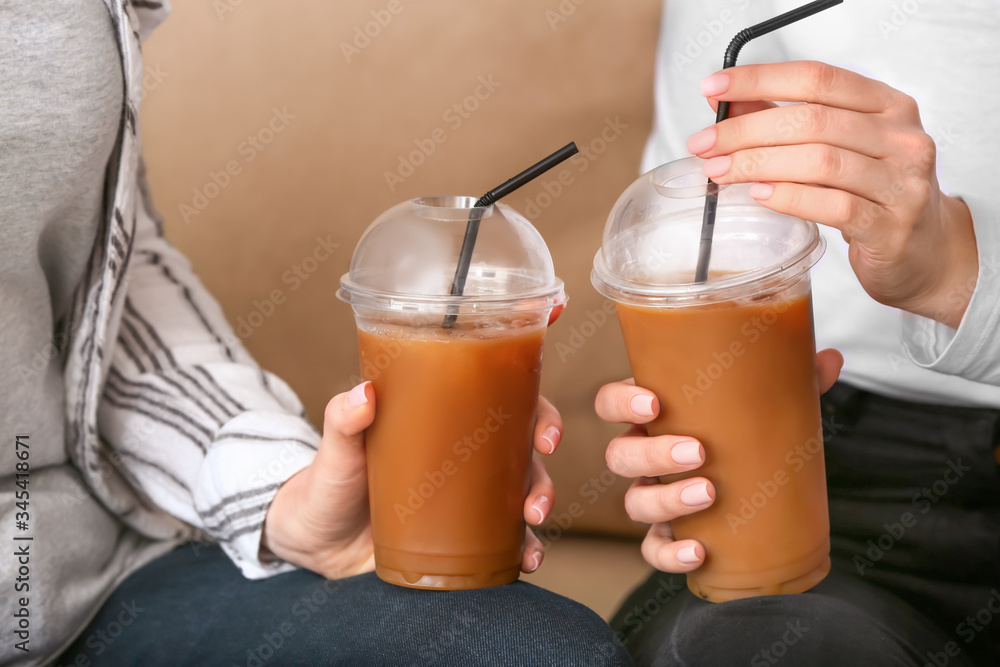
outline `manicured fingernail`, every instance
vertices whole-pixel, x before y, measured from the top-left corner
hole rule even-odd
[[[368,403],[368,399],[365,392],[366,388],[371,382],[365,382],[354,387],[348,394],[346,401],[346,407],[349,409],[354,409],[362,406]]]
[[[674,445],[671,449],[671,457],[678,465],[688,465],[701,463],[703,459],[700,452],[701,447],[699,442],[694,440],[685,440]]]
[[[753,183],[749,189],[749,193],[752,198],[759,200],[766,200],[770,198],[774,190],[774,186],[768,183]]]
[[[687,149],[693,154],[697,155],[707,151],[714,146],[717,138],[717,132],[715,127],[710,127],[692,135],[687,142]]]
[[[706,504],[712,500],[708,492],[708,486],[707,482],[701,482],[689,486],[683,489],[680,493],[680,499],[686,506],[698,506]]]
[[[540,566],[542,558],[542,554],[539,552],[535,552],[531,557],[532,564],[530,567],[529,573],[537,570]]]
[[[678,550],[676,556],[679,562],[687,564],[698,562],[700,560],[696,554],[695,546],[687,546]]]
[[[536,517],[534,521],[535,524],[541,524],[544,520],[547,513],[550,507],[550,501],[547,496],[541,495],[531,506],[531,511],[535,513]]]
[[[561,438],[561,432],[554,426],[550,426],[544,430],[542,434],[542,439],[549,443],[550,447],[546,453],[550,454],[554,452]]]
[[[652,407],[653,400],[653,396],[646,394],[640,394],[633,397],[630,401],[630,408],[634,414],[640,417],[652,417],[654,414]]]
[[[725,175],[730,169],[732,162],[731,156],[717,156],[706,161],[703,167],[703,173],[710,178],[716,178]]]
[[[700,85],[701,95],[709,97],[721,94],[727,91],[730,85],[730,77],[728,73],[719,72],[703,79]]]

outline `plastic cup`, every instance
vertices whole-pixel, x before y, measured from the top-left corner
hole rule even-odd
[[[438,196],[405,201],[382,214],[364,233],[353,255],[350,272],[342,277],[338,296],[352,305],[358,329],[362,377],[374,384],[377,418],[366,433],[369,492],[376,571],[383,581],[416,588],[469,589],[512,583],[519,575],[525,532],[523,508],[528,489],[534,425],[536,420],[543,341],[551,309],[566,302],[562,283],[554,274],[551,257],[540,235],[524,217],[502,203],[483,208],[479,233],[462,297],[449,294],[474,198]]]
[[[708,282],[696,284],[695,275],[707,182],[699,157],[667,163],[641,176],[620,198],[610,214],[592,274],[593,285],[604,295],[614,300],[636,384],[654,391],[660,403],[659,417],[648,425],[650,435],[691,435],[704,444],[706,463],[692,472],[663,477],[664,483],[701,475],[714,483],[717,495],[712,507],[671,521],[676,539],[695,538],[704,544],[707,559],[686,577],[691,591],[710,602],[805,591],[821,581],[830,569],[829,524],[809,272],[826,247],[815,224],[767,210],[748,196],[748,185],[720,186]]]

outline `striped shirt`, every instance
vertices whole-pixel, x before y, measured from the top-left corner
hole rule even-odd
[[[82,628],[119,581],[147,561],[187,539],[216,540],[247,578],[261,578],[292,569],[290,564],[258,557],[262,525],[268,506],[282,483],[311,462],[321,438],[306,420],[301,403],[285,382],[261,369],[242,346],[218,306],[197,279],[186,259],[163,238],[161,220],[152,208],[141,160],[139,112],[143,71],[139,43],[169,12],[169,4],[144,0],[105,0],[121,61],[124,89],[117,140],[107,168],[105,207],[96,231],[96,242],[64,317],[57,324],[54,339],[62,353],[65,402],[64,436],[67,455],[83,490],[58,513],[48,512],[45,531],[34,536],[35,544],[58,544],[48,552],[59,563],[32,562],[33,571],[60,572],[67,587],[77,584],[72,535],[116,543],[102,577],[92,579],[84,592],[76,590],[69,610],[37,583],[31,594],[46,596],[31,606],[52,611],[46,617],[34,617],[30,654],[15,649],[5,620],[0,664],[35,665],[52,659]],[[4,619],[15,601],[5,592],[0,601]],[[0,537],[9,537],[7,525],[0,527]]]

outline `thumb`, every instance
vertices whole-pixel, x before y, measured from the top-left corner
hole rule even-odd
[[[843,355],[838,351],[834,349],[825,349],[817,353],[817,362],[818,380],[820,392],[822,394],[829,390],[838,379],[844,363]]]
[[[364,448],[364,430],[373,423],[375,415],[375,395],[370,380],[356,386],[350,391],[336,395],[327,405],[325,414],[322,449],[345,450],[358,450]]]

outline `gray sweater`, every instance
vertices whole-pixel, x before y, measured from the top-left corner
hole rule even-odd
[[[247,577],[262,577],[290,569],[288,564],[259,560],[260,529],[271,499],[282,482],[310,462],[320,438],[303,419],[301,405],[288,387],[255,365],[183,258],[165,242],[145,191],[140,161],[138,103],[141,93],[142,64],[137,40],[167,13],[157,2],[58,0],[46,3],[0,2],[0,360],[0,639],[0,665],[48,664],[74,639],[118,583],[138,567],[189,538],[217,540]],[[106,635],[85,640],[91,662],[100,655]]]
[[[0,435],[0,534],[3,538],[0,578],[3,631],[0,635],[0,655],[5,663],[12,659],[39,658],[74,634],[121,575],[130,569],[148,541],[126,528],[89,493],[68,457],[64,442],[65,402],[59,326],[65,321],[75,289],[83,277],[103,212],[105,172],[117,135],[123,99],[122,69],[109,12],[101,0],[0,3],[0,80],[4,85],[0,103],[0,300]],[[32,618],[26,635],[14,635],[13,615],[24,597]],[[16,486],[17,437],[21,435],[31,472]],[[17,578],[20,562],[11,555],[27,551],[28,575]],[[18,508],[15,492],[28,502]],[[13,540],[13,536],[32,536],[32,540]]]

